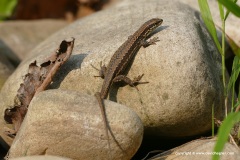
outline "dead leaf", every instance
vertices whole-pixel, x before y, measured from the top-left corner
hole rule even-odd
[[[28,109],[28,107],[33,97],[40,92],[45,90],[49,85],[51,83],[54,76],[59,69],[61,65],[65,63],[69,58],[71,55],[73,49],[74,43],[74,38],[71,39],[73,40],[67,41],[65,40],[61,42],[59,48],[55,50],[53,54],[49,57],[42,63],[38,66],[36,61],[35,61],[29,65],[28,73],[24,76],[23,81],[24,82],[20,84],[20,87],[17,92],[14,103],[14,107],[11,107],[5,110],[4,117],[5,121],[9,123],[14,125],[15,134],[16,133],[17,133],[26,114]]]

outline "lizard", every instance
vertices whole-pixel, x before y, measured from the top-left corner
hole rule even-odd
[[[101,109],[101,113],[103,117],[108,144],[109,150],[110,148],[110,142],[108,133],[108,129],[112,136],[113,136],[113,133],[111,132],[110,127],[107,122],[107,119],[103,100],[107,98],[110,88],[111,87],[113,83],[123,81],[132,87],[136,87],[137,84],[149,83],[147,82],[140,82],[140,81],[144,74],[140,75],[132,80],[125,75],[124,74],[126,68],[130,63],[133,59],[133,58],[140,48],[143,46],[144,48],[149,46],[150,45],[156,44],[155,42],[159,41],[157,37],[155,37],[147,41],[147,39],[152,32],[154,30],[162,24],[163,20],[158,18],[152,18],[143,24],[133,35],[129,36],[127,40],[121,45],[113,55],[110,60],[107,67],[104,64],[102,67],[102,62],[100,62],[100,68],[102,69],[97,69],[96,67],[92,66],[94,68],[98,70],[99,72],[99,76],[94,76],[96,77],[100,77],[104,79],[102,87],[100,92],[96,92],[95,95]],[[113,137],[114,141],[116,142],[115,138]]]

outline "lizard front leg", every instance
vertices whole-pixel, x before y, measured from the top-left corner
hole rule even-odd
[[[155,42],[161,41],[157,38],[159,37],[155,37],[149,40],[150,41],[145,40],[145,39],[140,42],[143,47],[145,48],[151,45],[155,45],[157,43]]]
[[[145,84],[150,82],[140,82],[141,78],[145,75],[143,74],[141,75],[140,75],[136,77],[132,80],[126,76],[124,75],[120,75],[116,76],[113,80],[114,84],[116,82],[120,82],[122,81],[129,85],[129,86],[134,87],[138,90],[137,85],[140,84]]]
[[[98,71],[99,71],[99,75],[97,76],[93,76],[96,77],[101,77],[103,80],[106,74],[107,67],[104,65],[106,64],[102,65],[102,60],[100,63],[100,69],[97,68],[91,64],[92,67]]]

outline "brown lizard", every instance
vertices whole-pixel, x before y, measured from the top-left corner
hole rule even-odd
[[[104,106],[103,99],[106,99],[108,95],[111,85],[115,82],[123,81],[129,85],[133,87],[134,87],[138,84],[149,83],[147,82],[139,82],[143,76],[143,74],[137,77],[132,80],[125,76],[124,73],[126,69],[126,68],[132,60],[134,56],[143,45],[144,48],[150,45],[155,44],[155,42],[159,41],[157,37],[154,38],[147,41],[146,40],[152,31],[154,30],[162,24],[163,20],[158,18],[153,18],[144,23],[133,35],[129,36],[127,40],[123,43],[113,55],[107,67],[101,63],[100,64],[101,69],[99,71],[99,76],[96,77],[100,77],[105,79],[104,80],[102,87],[101,92],[96,92],[95,96],[96,96],[97,99],[100,106],[104,121],[105,125],[106,134],[108,142],[108,146],[110,150],[110,145],[108,131],[109,130],[112,136],[114,136],[113,135],[107,122],[107,119]],[[115,142],[117,141],[114,138]],[[96,69],[94,66],[93,67]]]

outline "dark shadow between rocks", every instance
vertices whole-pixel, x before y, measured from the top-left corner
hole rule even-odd
[[[164,157],[166,153],[170,153],[174,151],[175,148],[180,146],[191,141],[199,139],[206,139],[210,137],[211,135],[211,131],[204,134],[196,136],[181,138],[172,138],[160,137],[154,136],[144,135],[142,143],[139,149],[132,159],[132,160],[136,160],[143,159],[149,160],[153,157],[158,155],[162,157],[163,156],[162,160],[163,159],[165,159]]]
[[[21,61],[18,56],[13,52],[15,51],[12,51],[10,47],[9,48],[7,44],[5,44],[5,42],[0,39],[0,54],[2,54],[7,57],[7,58],[15,68],[18,66]]]
[[[76,55],[72,55],[69,59],[69,60],[65,61],[67,62],[63,64],[58,71],[54,77],[53,80],[52,84],[47,88],[50,89],[55,89],[59,88],[59,87],[61,83],[65,78],[68,74],[70,72],[73,70],[78,69],[80,68],[81,64],[82,63],[84,59],[88,54],[78,54]]]
[[[4,147],[3,147],[1,143],[5,143],[5,142],[0,135],[0,142],[1,140],[0,147],[0,160],[4,160],[5,155],[7,154],[7,150],[3,148],[6,148]],[[6,146],[8,146],[7,143]]]

